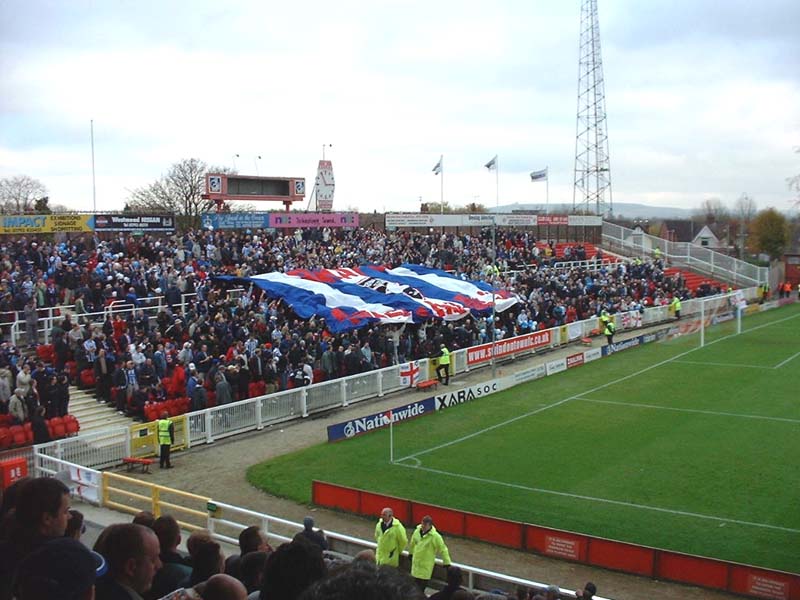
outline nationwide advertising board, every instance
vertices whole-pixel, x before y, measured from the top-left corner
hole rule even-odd
[[[79,214],[51,214],[47,215],[0,215],[0,234],[21,234],[89,232],[93,231],[95,223],[93,215]]]
[[[329,442],[352,438],[356,436],[389,426],[391,417],[391,422],[395,423],[430,414],[435,411],[435,403],[433,397],[363,417],[351,419],[347,421],[328,426],[327,430]]]
[[[108,231],[112,232],[129,231],[162,232],[175,232],[175,218],[171,215],[137,215],[115,214],[99,214],[95,216],[95,231]]]

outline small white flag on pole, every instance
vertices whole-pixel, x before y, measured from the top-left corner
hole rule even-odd
[[[548,168],[538,171],[534,171],[530,173],[530,177],[532,182],[544,180],[548,179]]]
[[[442,171],[443,167],[443,155],[442,155],[437,163],[433,168],[433,172],[435,175],[439,175]]]
[[[498,155],[495,155],[490,161],[485,164],[485,168],[486,168],[491,171],[497,168],[497,163]]]

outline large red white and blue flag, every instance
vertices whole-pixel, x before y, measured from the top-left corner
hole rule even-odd
[[[269,297],[284,300],[300,318],[323,317],[332,332],[345,331],[376,323],[410,323],[435,318],[451,321],[463,318],[470,314],[483,315],[490,313],[494,302],[496,312],[502,312],[517,302],[517,298],[505,291],[492,291],[492,286],[483,282],[463,280],[443,271],[412,264],[405,264],[395,269],[376,265],[368,265],[352,268],[312,270],[299,269],[283,273],[275,272],[258,275],[246,279],[266,292]]]

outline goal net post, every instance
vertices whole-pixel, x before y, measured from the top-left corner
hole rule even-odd
[[[685,322],[679,324],[681,333],[685,334],[699,332],[700,336],[700,347],[706,346],[707,340],[707,333],[712,327],[733,321],[733,329],[735,334],[740,334],[742,330],[741,317],[746,303],[744,295],[740,289],[732,292],[701,298],[689,300],[684,303],[685,308],[680,319]]]

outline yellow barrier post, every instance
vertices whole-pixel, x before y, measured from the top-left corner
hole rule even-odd
[[[209,498],[115,473],[105,472],[103,478],[103,506],[134,514],[142,510],[141,504],[149,508],[156,518],[166,513],[175,513],[176,519],[183,528],[193,530],[207,527]],[[164,499],[165,495],[188,501],[189,506],[178,505],[176,500],[171,502]],[[188,516],[197,518],[201,525],[184,521],[178,516]],[[111,498],[112,492],[121,495],[125,498],[118,501]],[[131,500],[139,501],[140,507],[124,503]],[[114,482],[125,484],[126,488],[112,486]],[[144,488],[143,494],[130,488]]]

